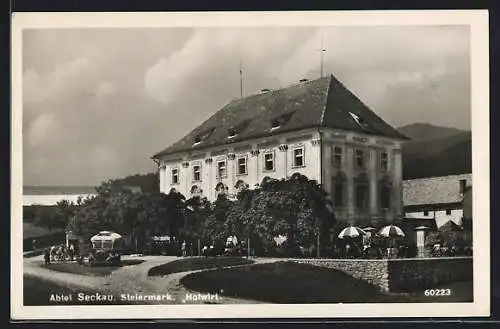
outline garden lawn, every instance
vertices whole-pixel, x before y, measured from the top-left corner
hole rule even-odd
[[[228,297],[248,299],[273,303],[368,303],[391,302],[448,302],[447,298],[426,297],[423,292],[417,292],[413,294],[385,294],[381,292],[374,286],[364,281],[355,278],[343,272],[315,266],[290,262],[277,262],[226,269],[222,269],[190,274],[181,279],[181,283],[188,289],[200,292],[211,293],[218,293]],[[457,301],[467,301],[468,289],[457,285],[453,298]]]
[[[148,272],[148,276],[161,276],[176,273],[199,270],[208,269],[224,268],[225,267],[243,265],[255,263],[253,261],[245,258],[237,257],[223,257],[205,257],[185,258],[177,260],[151,268]]]
[[[109,275],[114,271],[124,266],[128,266],[140,264],[144,261],[138,259],[136,260],[122,260],[122,261],[120,266],[95,266],[91,267],[87,265],[80,265],[75,262],[54,262],[48,265],[42,264],[41,267],[51,270],[61,272],[93,276],[105,276]]]

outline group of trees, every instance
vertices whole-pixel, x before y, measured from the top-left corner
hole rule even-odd
[[[38,226],[46,228],[50,230],[60,230],[65,228],[68,222],[68,220],[75,212],[77,205],[66,200],[61,200],[54,206],[35,205],[23,207],[23,221]]]
[[[144,241],[154,235],[167,235],[196,244],[198,240],[204,244],[223,244],[228,236],[237,236],[240,241],[250,239],[252,245],[267,249],[275,245],[274,238],[281,235],[287,237],[286,245],[308,247],[329,239],[329,228],[333,226],[335,221],[326,193],[318,183],[304,176],[297,174],[287,179],[276,180],[270,179],[264,181],[254,189],[240,188],[235,201],[222,194],[213,203],[198,195],[188,199],[174,190],[167,194],[154,191],[135,192],[114,181],[103,182],[96,190],[96,195],[79,201],[75,204],[64,202],[59,203],[55,208],[67,225],[67,229],[86,238],[102,230],[111,230],[129,236],[134,240]]]

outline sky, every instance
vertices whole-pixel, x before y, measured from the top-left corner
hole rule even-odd
[[[23,31],[23,185],[96,185],[105,180],[154,171],[156,167],[150,157],[185,135],[230,101],[240,96],[239,65],[242,61],[244,95],[256,94],[263,88],[275,89],[296,83],[303,78],[314,79],[320,77],[320,55],[321,43],[326,51],[323,58],[324,74],[333,74],[375,112],[390,124],[396,127],[418,122],[470,130],[470,43],[468,26],[348,26],[342,27],[298,27],[180,28],[36,29]]]

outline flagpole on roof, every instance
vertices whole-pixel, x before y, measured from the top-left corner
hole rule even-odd
[[[326,52],[326,49],[324,49],[323,44],[323,30],[321,27],[320,32],[320,76],[322,79],[323,75],[323,68],[324,52]]]
[[[239,65],[240,81],[240,96],[242,99],[243,95],[243,77],[242,64],[242,60],[240,57]]]

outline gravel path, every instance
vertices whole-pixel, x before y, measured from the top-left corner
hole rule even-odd
[[[169,300],[157,301],[148,301],[148,303],[155,304],[159,303],[163,304],[202,303],[227,304],[252,304],[261,302],[225,297],[215,293],[209,301],[205,298],[199,296],[206,296],[206,294],[198,294],[198,292],[188,290],[180,283],[180,279],[185,276],[192,273],[204,271],[204,270],[175,273],[164,276],[155,276],[151,277],[147,275],[149,269],[156,266],[179,259],[179,257],[171,256],[145,256],[139,258],[145,261],[141,264],[124,266],[114,271],[108,276],[101,277],[60,272],[50,270],[40,266],[43,262],[43,257],[24,258],[24,274],[33,276],[67,286],[90,289],[100,291],[104,293],[113,293],[118,295],[127,294],[135,296],[144,295],[169,295]],[[255,263],[267,263],[277,261],[274,259],[267,259],[255,259]],[[137,257],[130,257],[130,259],[137,259]]]

